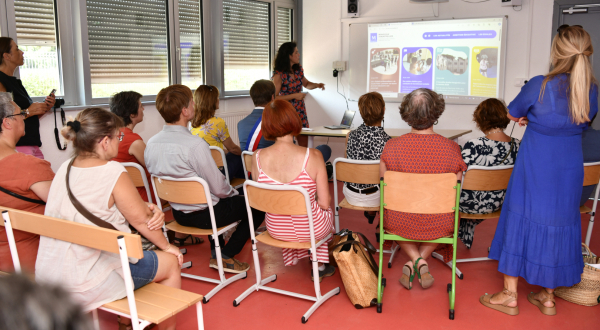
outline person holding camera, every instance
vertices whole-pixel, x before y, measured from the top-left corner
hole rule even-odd
[[[33,102],[23,85],[20,79],[13,76],[16,69],[24,64],[24,52],[20,50],[12,38],[6,37],[0,37],[0,92],[9,92],[13,94],[14,102],[26,113],[25,122],[25,135],[21,138],[17,144],[16,151],[34,156],[44,160],[44,156],[39,148],[42,145],[39,130],[39,118],[49,111],[54,106],[55,100],[54,90],[50,95],[45,98],[44,102]]]

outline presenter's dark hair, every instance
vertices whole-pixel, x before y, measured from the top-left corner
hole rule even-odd
[[[273,82],[269,80],[262,79],[257,81],[250,87],[250,95],[253,102],[255,106],[263,106],[270,102],[275,94],[276,90]]]
[[[11,43],[13,40],[12,38],[8,37],[0,37],[0,64],[2,64],[4,59],[4,54],[7,53],[11,54]]]
[[[417,130],[422,130],[427,129],[434,125],[445,109],[445,102],[441,94],[439,94],[429,89],[421,88],[413,91],[405,96],[399,108],[401,117],[408,125]]]
[[[299,135],[302,129],[302,122],[295,109],[290,102],[282,100],[274,100],[266,105],[263,112],[262,129],[265,139],[271,140],[291,134],[295,136]]]
[[[503,101],[494,98],[490,98],[485,100],[478,105],[473,115],[473,119],[477,126],[483,133],[495,128],[505,129],[511,121],[507,116],[508,111]]]
[[[359,98],[358,103],[359,110],[362,118],[365,124],[369,126],[372,126],[381,122],[384,116],[385,103],[381,94],[377,92],[371,92],[363,95]]]
[[[122,118],[125,126],[126,126],[132,123],[131,119],[131,115],[137,116],[139,108],[139,102],[143,95],[134,91],[124,91],[115,94],[111,97],[110,102],[110,111]]]
[[[273,68],[274,72],[279,72],[292,73],[300,68],[300,64],[295,64],[290,68],[290,61],[289,57],[293,54],[297,46],[296,42],[292,41],[288,42],[282,44],[279,49],[276,55]]]

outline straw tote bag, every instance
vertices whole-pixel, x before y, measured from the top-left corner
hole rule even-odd
[[[573,303],[585,306],[594,306],[600,304],[600,269],[590,266],[592,264],[600,264],[600,258],[593,256],[589,248],[586,244],[582,243],[583,247],[587,250],[587,255],[583,255],[585,264],[581,278],[581,282],[571,287],[558,287],[555,291],[555,295],[563,299]]]
[[[344,235],[340,235],[339,244],[332,246],[333,256],[339,269],[346,292],[352,304],[358,309],[376,305],[377,296],[378,267],[372,255],[375,251],[372,245],[362,234],[346,231]],[[364,239],[364,245],[359,239],[359,235]]]

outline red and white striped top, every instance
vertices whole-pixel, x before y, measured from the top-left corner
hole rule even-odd
[[[262,169],[260,162],[260,150],[257,151],[257,163],[259,170],[259,176],[257,182],[276,185],[299,185],[306,189],[309,195],[313,219],[315,241],[318,242],[332,232],[333,228],[333,214],[331,208],[324,210],[320,207],[315,199],[316,187],[316,182],[310,177],[306,171],[306,167],[309,157],[309,150],[308,147],[301,172],[295,179],[287,183],[282,183],[269,177]],[[310,242],[310,231],[308,223],[308,216],[304,215],[283,215],[266,213],[265,219],[268,231],[271,236],[277,239],[293,242]],[[302,258],[308,257],[308,250],[283,249],[284,264],[287,266],[294,265]],[[328,245],[324,243],[317,250],[317,258],[318,262],[329,263],[328,252]]]

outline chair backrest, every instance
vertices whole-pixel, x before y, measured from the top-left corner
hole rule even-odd
[[[507,165],[488,167],[484,166],[470,165],[468,168],[463,177],[462,189],[467,190],[486,191],[503,190],[507,189],[514,165]]]
[[[454,213],[457,200],[457,179],[456,174],[452,173],[436,174],[421,174],[386,171],[384,175],[384,196],[383,201],[385,209],[410,213],[425,214]]]
[[[142,166],[136,163],[128,162],[124,162],[126,163],[121,163],[125,168],[127,170],[128,174],[136,187],[144,187],[146,191],[149,203],[152,203],[153,201],[149,187],[149,184],[144,170]]]
[[[379,160],[366,161],[362,160],[355,160],[344,158],[336,158],[334,161],[334,176],[335,180],[339,181],[363,184],[379,184],[380,176],[379,177],[380,164]]]
[[[211,155],[217,165],[217,167],[224,167],[225,162],[226,164],[224,151],[220,148],[216,146],[210,146]]]
[[[247,181],[249,179],[248,174],[248,172],[250,172],[252,168],[252,164],[253,152],[249,151],[243,151],[242,154],[243,166],[244,170],[245,178]]]
[[[261,211],[274,214],[293,215],[307,215],[310,208],[308,201],[308,194],[305,189],[299,186],[291,185],[271,185],[247,180],[244,184],[244,190],[250,207],[254,208]]]
[[[600,162],[596,162],[592,163],[584,163],[584,179],[583,186],[587,186],[599,184],[600,180]]]
[[[198,177],[184,178],[158,177],[158,176],[152,175],[151,179],[154,190],[157,197],[172,203],[183,204],[207,204],[207,198],[210,199],[210,194],[208,190],[208,184],[202,179]]]
[[[125,240],[128,256],[135,258],[143,258],[143,253],[140,236],[136,235],[90,225],[73,222],[24,211],[0,207],[3,216],[9,216],[12,230],[19,230],[68,242],[100,250],[120,254],[117,238],[122,235]],[[0,221],[0,225],[4,227],[4,221]]]

